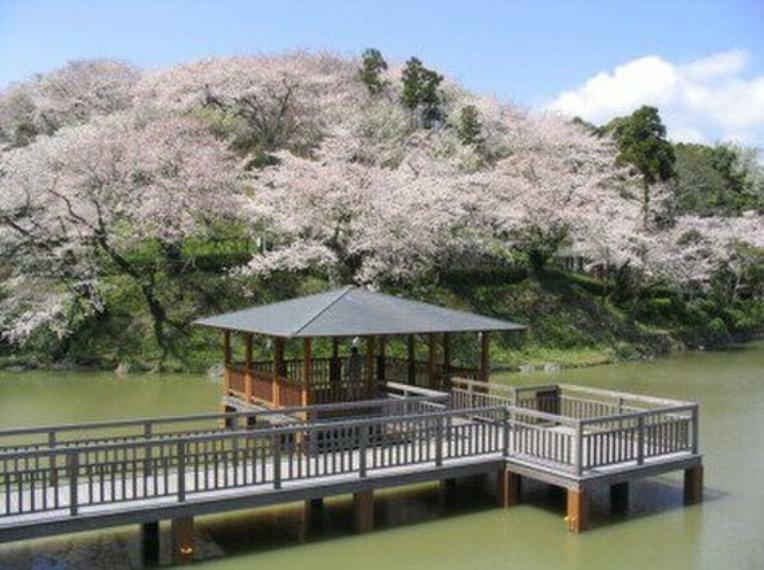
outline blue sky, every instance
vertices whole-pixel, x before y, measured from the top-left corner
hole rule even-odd
[[[643,101],[662,106],[674,138],[711,141],[728,137],[764,147],[764,0],[691,1],[579,1],[519,2],[491,0],[388,1],[337,0],[333,1],[147,0],[0,0],[0,87],[50,69],[72,59],[107,57],[126,60],[142,67],[156,67],[214,55],[272,52],[303,48],[354,54],[372,45],[393,60],[415,55],[474,90],[495,95],[533,109],[552,108],[601,122]],[[755,105],[748,113],[740,106]]]

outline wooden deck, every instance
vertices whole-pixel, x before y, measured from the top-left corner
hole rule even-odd
[[[364,402],[291,408],[275,411],[247,409],[237,413],[136,420],[0,431],[0,541],[9,541],[130,523],[150,523],[164,519],[182,520],[198,515],[347,493],[364,494],[376,489],[430,480],[444,480],[474,473],[501,471],[500,484],[507,485],[519,477],[529,477],[568,489],[571,529],[584,529],[583,496],[597,486],[618,484],[672,470],[684,469],[695,500],[701,459],[698,447],[698,406],[693,404],[564,386],[542,386],[518,389],[463,380],[455,381],[451,394],[406,395]],[[342,420],[312,420],[326,410],[346,413]]]

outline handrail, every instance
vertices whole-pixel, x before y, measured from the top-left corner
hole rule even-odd
[[[153,442],[154,445],[169,445],[181,442],[187,443],[217,441],[242,437],[252,439],[263,436],[277,436],[300,432],[320,430],[329,430],[333,428],[347,428],[367,426],[383,423],[464,416],[470,410],[446,410],[428,413],[366,418],[358,418],[342,420],[324,420],[317,422],[307,422],[261,428],[234,430],[226,430],[209,434],[197,434],[172,436]],[[55,454],[68,455],[82,452],[89,453],[136,448],[144,448],[148,443],[144,441],[119,442],[82,446],[72,446],[48,449],[23,450],[0,455],[0,459],[11,461],[15,459],[42,457],[48,458]],[[503,405],[490,408],[481,408],[473,410],[482,414],[490,412],[499,412],[504,410]]]
[[[9,452],[0,455],[0,517],[57,510],[76,515],[89,506],[152,500],[185,502],[192,495],[212,491],[262,485],[278,490],[284,483],[343,474],[365,479],[370,471],[427,464],[438,469],[455,460],[484,457],[491,461],[510,460],[536,465],[554,473],[582,480],[599,467],[631,462],[640,465],[658,457],[679,453],[697,454],[698,406],[681,406],[626,414],[596,421],[613,424],[602,430],[586,430],[594,421],[561,416],[520,406],[500,405],[378,416],[296,422],[288,425],[220,430],[210,433],[173,433],[164,438],[71,445]],[[657,422],[644,421],[649,415],[666,416]],[[432,403],[434,398],[418,398],[418,402]],[[689,416],[676,416],[677,412],[689,412]]]
[[[195,414],[171,416],[145,417],[129,419],[28,427],[0,430],[0,437],[39,434],[47,434],[51,432],[112,428],[144,426],[148,423],[155,425],[210,420],[219,420],[282,415],[290,415],[304,412],[341,411],[351,409],[366,409],[370,407],[400,404],[401,399],[379,398],[378,399],[344,402],[333,404],[318,404],[286,407],[273,410],[268,409],[237,412]],[[413,403],[430,401],[432,400],[445,401],[449,398],[447,394],[440,393],[436,396],[415,396],[405,399]]]
[[[699,406],[696,404],[683,404],[677,406],[637,411],[639,412],[630,412],[619,414],[614,414],[606,416],[600,416],[592,418],[586,418],[578,420],[585,426],[595,424],[621,421],[658,414],[663,415],[675,414],[679,412],[691,412]]]
[[[695,403],[688,401],[678,400],[625,392],[596,388],[565,383],[561,383],[556,385],[563,389],[578,392],[587,392],[613,398],[623,398],[638,401],[642,401],[646,403],[652,403],[662,405],[692,405]]]

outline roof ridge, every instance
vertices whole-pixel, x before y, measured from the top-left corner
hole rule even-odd
[[[341,289],[336,297],[323,307],[296,329],[290,332],[290,336],[293,337],[297,335],[306,328],[319,317],[347,294],[351,290],[355,288],[351,285],[348,285]]]

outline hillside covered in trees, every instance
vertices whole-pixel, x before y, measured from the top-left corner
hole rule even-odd
[[[4,365],[128,365],[141,368],[202,369],[218,358],[217,339],[188,326],[198,316],[352,283],[510,318],[531,326],[523,339],[504,339],[493,356],[509,365],[540,361],[584,363],[654,354],[676,347],[712,346],[759,333],[764,325],[764,175],[756,152],[728,145],[707,146],[669,143],[657,109],[645,107],[601,127],[554,115],[533,114],[489,97],[474,95],[415,58],[403,64],[389,64],[377,50],[369,50],[356,60],[303,52],[279,56],[212,59],[165,69],[145,71],[113,61],[78,62],[5,89],[0,96],[0,354]]]

